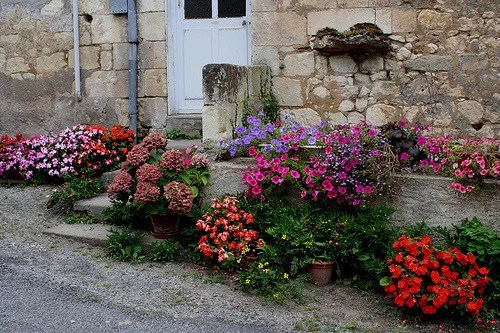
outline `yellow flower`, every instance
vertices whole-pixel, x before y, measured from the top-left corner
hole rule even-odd
[[[269,269],[264,269],[263,271],[264,273],[268,273],[269,271]]]
[[[259,263],[258,268],[261,269],[265,266],[261,263]]]
[[[284,233],[281,238],[284,240],[288,239],[287,238],[287,237]]]
[[[244,254],[248,252],[250,251],[248,250],[250,250],[248,246],[244,246],[246,247],[243,247],[242,252],[242,254]]]
[[[245,280],[245,284],[248,284],[246,285],[250,284],[251,280],[250,282],[250,279],[247,279]]]
[[[239,265],[241,263],[241,259],[238,259],[236,260]]]
[[[286,273],[284,273],[283,276],[284,279],[288,279],[289,277],[290,276]]]

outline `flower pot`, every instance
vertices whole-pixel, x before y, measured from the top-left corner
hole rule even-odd
[[[308,271],[310,278],[310,282],[314,284],[319,286],[323,286],[327,285],[330,281],[332,277],[335,263],[333,262],[312,262],[309,267]]]
[[[154,231],[152,233],[155,238],[160,239],[166,239],[176,237],[179,233],[179,222],[180,214],[175,214],[157,215],[155,214],[150,216],[153,228]]]

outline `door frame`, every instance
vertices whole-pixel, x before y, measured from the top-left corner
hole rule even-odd
[[[181,6],[181,0],[165,0],[165,19],[167,35],[166,38],[166,45],[167,85],[167,111],[169,116],[178,114],[176,79],[176,71],[178,67],[182,66],[182,63],[178,63],[176,55],[178,54],[179,50],[178,42],[179,40],[179,25],[180,15],[179,10]],[[252,33],[252,23],[251,0],[246,0],[246,6],[247,36],[248,64],[252,64],[252,43],[251,39]],[[185,115],[189,115],[189,113],[185,113]],[[198,113],[191,113],[195,115]]]

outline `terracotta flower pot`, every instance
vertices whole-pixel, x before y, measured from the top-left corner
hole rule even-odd
[[[179,224],[180,214],[168,214],[166,215],[152,215],[150,216],[153,228],[154,231],[152,233],[155,238],[160,239],[166,239],[176,237],[179,233]]]
[[[312,262],[309,267],[308,271],[310,278],[310,282],[314,284],[319,286],[323,286],[327,285],[330,281],[332,277],[334,269],[335,263],[333,262]]]

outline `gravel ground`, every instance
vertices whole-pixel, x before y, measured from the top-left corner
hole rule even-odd
[[[0,187],[0,333],[5,322],[13,325],[14,311],[8,311],[21,303],[31,309],[46,307],[55,310],[47,313],[46,328],[35,329],[35,321],[40,314],[35,311],[18,322],[20,332],[29,332],[25,328],[31,324],[34,332],[58,332],[54,314],[74,305],[78,310],[78,319],[71,319],[71,311],[65,317],[72,325],[81,322],[97,325],[104,331],[107,326],[111,331],[130,332],[140,331],[147,332],[147,327],[153,328],[168,322],[173,325],[171,332],[216,332],[224,330],[228,332],[295,332],[299,329],[308,332],[438,332],[438,325],[443,325],[444,332],[471,333],[473,329],[449,322],[431,323],[406,322],[400,319],[391,305],[379,294],[361,292],[348,286],[331,285],[324,288],[307,285],[305,289],[308,296],[305,303],[299,305],[293,302],[283,305],[263,302],[260,298],[246,294],[233,283],[207,283],[207,274],[191,264],[155,263],[133,264],[118,262],[108,258],[102,248],[89,246],[81,243],[43,234],[45,229],[64,222],[61,212],[46,209],[46,198],[54,188],[49,186],[29,187]],[[108,311],[116,317],[112,324],[99,314]],[[93,331],[91,326],[75,326],[72,332]],[[8,297],[14,292],[17,300]],[[34,300],[29,300],[30,295],[37,295]]]

